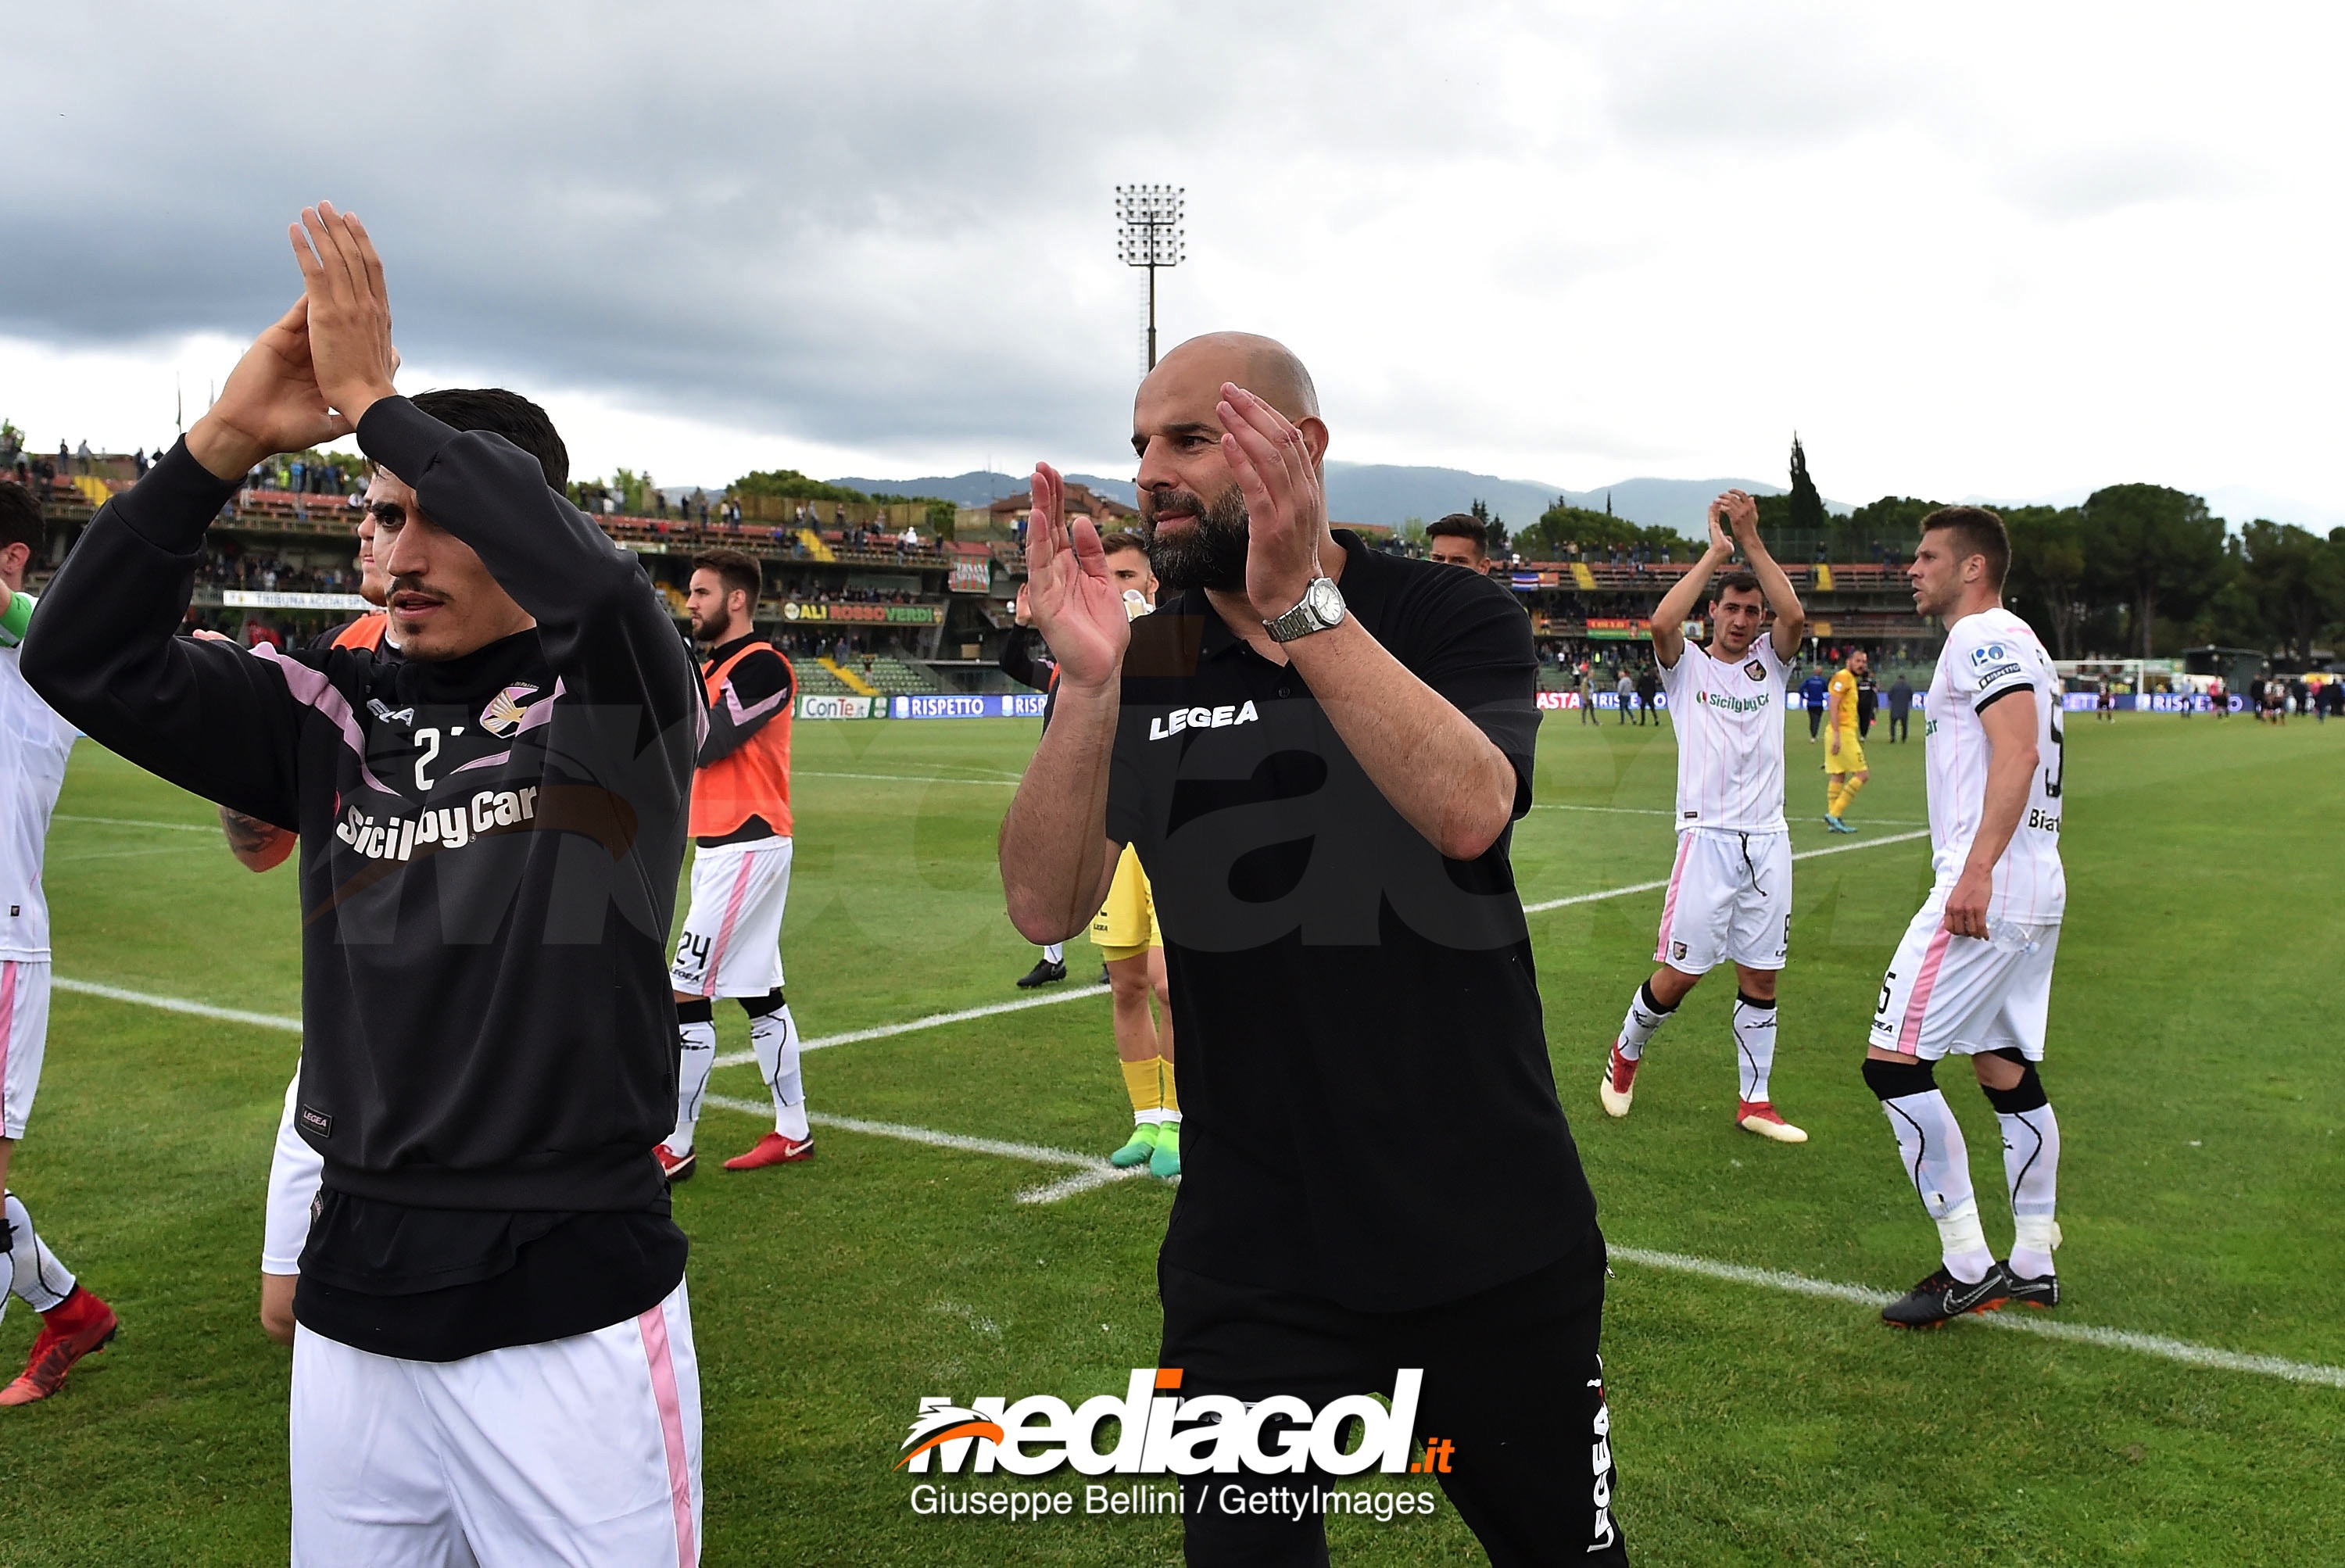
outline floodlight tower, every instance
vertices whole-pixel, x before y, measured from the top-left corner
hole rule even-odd
[[[1148,369],[1152,371],[1157,361],[1156,295],[1155,274],[1158,268],[1173,268],[1183,259],[1184,237],[1182,228],[1184,188],[1162,185],[1135,185],[1115,187],[1119,223],[1118,257],[1128,266],[1148,269],[1146,349]]]

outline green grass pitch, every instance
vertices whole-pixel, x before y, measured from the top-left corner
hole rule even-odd
[[[2067,731],[2066,850],[2071,885],[2045,1079],[2063,1119],[2064,1319],[2327,1367],[2345,1366],[2335,1281],[2345,1255],[2345,1095],[2334,1012],[2345,728],[2074,715]],[[1605,1336],[1623,1521],[1639,1560],[1659,1563],[2310,1563],[2345,1561],[2345,1390],[1965,1323],[1930,1336],[1886,1330],[1867,1307],[1620,1261]],[[1177,1563],[1171,1520],[939,1521],[914,1516],[894,1457],[919,1395],[1111,1392],[1155,1356],[1153,1259],[1171,1192],[1143,1178],[1039,1205],[1015,1199],[1063,1170],[827,1127],[808,1165],[735,1176],[713,1167],[679,1189],[706,1399],[706,1553],[712,1564]],[[287,1526],[284,1413],[289,1359],[255,1324],[262,1177],[295,1040],[289,1033],[58,993],[42,1096],[11,1177],[56,1249],[121,1311],[123,1334],[49,1402],[0,1413],[0,1563],[239,1564],[282,1559]],[[1605,1044],[1650,956],[1659,892],[1573,904],[1532,917],[1556,1073],[1614,1245],[1900,1290],[1932,1267],[1935,1245],[1857,1067],[1884,960],[1927,884],[1926,843],[1908,840],[1801,862],[1775,1097],[1814,1141],[1779,1147],[1734,1130],[1729,977],[1713,976],[1650,1051],[1631,1119],[1608,1122],[1593,1095]],[[1002,918],[992,838],[1035,727],[993,722],[799,725],[797,871],[784,946],[797,1016],[816,1037],[1007,1000],[1034,954]],[[59,975],[279,1015],[299,1010],[293,878],[242,872],[208,831],[210,809],[85,743],[76,752],[47,860]],[[1102,1000],[1097,997],[813,1052],[805,1076],[817,1112],[1104,1155],[1128,1125]],[[1667,732],[1550,714],[1540,744],[1538,801],[1513,851],[1528,903],[1665,877],[1675,749]],[[1447,1507],[1431,1518],[1334,1525],[1338,1562],[1395,1564],[1479,1560]],[[1873,783],[1850,814],[1868,842],[1922,824],[1921,749],[1875,735]],[[1991,1241],[2008,1244],[1994,1120],[1957,1066],[1943,1077],[1968,1134]],[[1820,751],[1798,727],[1789,746],[1797,850],[1824,848]],[[720,1108],[701,1127],[709,1156],[747,1147],[762,1124]],[[36,1322],[20,1302],[0,1322],[0,1361],[18,1363]],[[720,1069],[718,1095],[761,1098],[752,1067]],[[746,1045],[738,1009],[722,1008],[721,1049]],[[1081,942],[1069,957],[1078,981],[1097,964]]]

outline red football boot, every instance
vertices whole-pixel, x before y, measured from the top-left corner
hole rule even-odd
[[[25,1371],[0,1390],[0,1406],[21,1406],[49,1397],[62,1385],[73,1366],[84,1357],[103,1349],[117,1334],[119,1322],[109,1306],[78,1284],[66,1300],[42,1316],[44,1326],[33,1344]]]
[[[724,1162],[726,1170],[747,1170],[808,1159],[812,1153],[812,1139],[795,1140],[777,1132],[766,1134],[751,1150]]]
[[[1612,1117],[1624,1117],[1629,1114],[1633,1097],[1633,1081],[1639,1061],[1621,1056],[1617,1039],[1608,1057],[1607,1066],[1599,1084],[1599,1097],[1604,1110]]]
[[[674,1155],[663,1143],[655,1145],[655,1155],[662,1167],[667,1182],[671,1185],[688,1179],[696,1168],[696,1151],[689,1151],[681,1156]]]

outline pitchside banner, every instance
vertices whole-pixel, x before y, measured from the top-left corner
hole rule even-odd
[[[809,694],[799,697],[797,716],[802,719],[847,719],[884,718],[888,717],[885,700],[878,697],[819,694]]]
[[[898,695],[888,701],[888,715],[895,718],[925,719],[1006,718],[1041,718],[1047,699],[1041,693],[1024,694]]]

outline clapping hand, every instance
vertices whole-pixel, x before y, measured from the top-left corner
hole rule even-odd
[[[1033,476],[1027,549],[1028,584],[1025,600],[1031,623],[1041,631],[1058,666],[1062,683],[1098,687],[1115,677],[1130,637],[1129,624],[1118,586],[1109,571],[1097,528],[1090,517],[1079,516],[1070,525],[1064,514],[1064,488],[1060,474],[1047,464],[1038,464]]]
[[[1709,541],[1709,554],[1714,564],[1722,564],[1733,555],[1735,545],[1726,532],[1721,514],[1727,504],[1726,497],[1722,496],[1711,504],[1707,513]]]
[[[371,402],[394,394],[393,380],[399,361],[391,341],[391,321],[381,260],[359,218],[321,200],[288,230],[304,280],[316,382],[326,399],[353,427]]]
[[[1217,412],[1225,431],[1222,442],[1224,458],[1240,485],[1247,505],[1250,530],[1245,587],[1255,614],[1267,622],[1295,607],[1314,578],[1322,575],[1317,552],[1327,517],[1318,469],[1303,432],[1264,400],[1233,383],[1224,382]]]
[[[1719,512],[1722,511],[1734,540],[1742,546],[1747,558],[1752,554],[1752,546],[1758,539],[1758,509],[1755,497],[1739,490],[1731,490],[1721,497],[1713,511],[1713,524],[1717,519]]]

